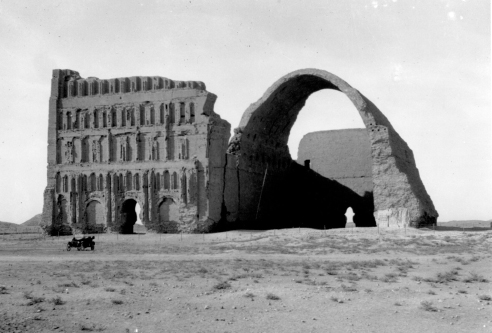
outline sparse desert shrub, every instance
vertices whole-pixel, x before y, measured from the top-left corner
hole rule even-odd
[[[348,286],[344,284],[342,284],[341,287],[343,291],[350,292],[356,292],[357,290],[358,289],[354,286]]]
[[[396,306],[402,306],[402,303],[398,301],[393,304]]]
[[[69,282],[58,284],[58,287],[62,288],[66,288],[73,287],[79,288],[79,287],[75,282],[71,281],[72,282]]]
[[[492,297],[488,295],[481,295],[477,298],[479,298],[479,300],[486,301],[492,301]]]
[[[280,297],[274,294],[270,293],[269,292],[266,296],[266,299],[271,300],[280,300]]]
[[[362,272],[361,274],[361,278],[364,279],[368,280],[373,281],[377,280],[379,278],[375,275],[369,274],[366,272]]]
[[[120,305],[124,303],[123,300],[119,299],[113,299],[111,300],[112,304],[119,305]]]
[[[468,291],[464,290],[461,289],[456,292],[463,294],[467,294],[467,292]]]
[[[224,290],[232,287],[231,286],[227,281],[223,281],[213,286],[214,291],[215,290]]]
[[[117,290],[115,288],[111,287],[106,287],[104,290],[108,292],[114,292]]]
[[[0,286],[0,294],[8,294],[7,287],[3,286]]]
[[[102,326],[100,326],[93,324],[91,325],[79,324],[79,329],[82,331],[89,331],[100,332],[105,330],[106,328]]]
[[[437,274],[436,282],[439,283],[445,283],[454,281],[458,281],[458,271],[455,269],[452,270],[448,272],[440,273]]]
[[[343,299],[337,298],[339,297],[331,296],[330,299],[331,300],[338,303],[342,303],[344,302]]]
[[[477,273],[473,272],[470,272],[470,276],[463,279],[462,281],[466,283],[478,282],[482,282],[484,283],[488,282],[488,280],[482,276]]]
[[[344,279],[350,281],[358,281],[362,278],[355,273],[351,272],[348,273],[344,274],[340,274],[338,275],[338,279],[342,280]]]
[[[247,292],[247,293],[242,296],[244,297],[249,298],[253,298],[256,296],[251,292]]]
[[[428,301],[422,301],[420,304],[420,308],[425,311],[433,312],[437,312],[438,310],[433,304],[432,302]]]
[[[201,274],[205,274],[209,272],[208,271],[206,268],[202,267],[198,269],[197,272],[197,273]]]
[[[427,293],[430,295],[436,295],[436,294],[433,290],[429,290]]]
[[[397,282],[397,274],[393,273],[388,273],[379,279],[383,282],[390,283]]]
[[[60,296],[55,296],[55,297],[49,300],[49,302],[55,305],[63,305],[65,303],[61,298]]]
[[[32,295],[32,292],[24,292],[23,296],[30,301],[25,305],[31,306],[37,304],[38,304],[45,301],[45,298],[43,297],[37,297]]]
[[[89,280],[84,279],[84,281],[83,279],[80,283],[83,285],[88,285],[93,281]]]

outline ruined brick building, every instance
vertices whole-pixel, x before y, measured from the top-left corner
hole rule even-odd
[[[137,77],[102,80],[92,77],[83,79],[73,70],[53,70],[49,110],[48,159],[48,184],[44,193],[43,228],[49,233],[96,232],[132,233],[137,218],[135,208],[138,203],[141,209],[140,218],[149,232],[205,232],[243,227],[250,228],[264,228],[302,226],[318,228],[343,227],[346,222],[344,212],[352,206],[356,226],[373,226],[379,224],[405,224],[416,227],[436,223],[438,215],[420,179],[411,150],[396,132],[387,119],[369,100],[338,77],[325,71],[306,69],[287,74],[269,88],[262,98],[246,110],[230,141],[230,125],[213,111],[216,96],[207,91],[204,83],[195,81],[175,81],[162,77]],[[298,163],[292,160],[287,145],[289,134],[298,114],[311,94],[322,89],[336,89],[347,95],[361,116],[366,129],[321,132],[308,134],[300,144]]]

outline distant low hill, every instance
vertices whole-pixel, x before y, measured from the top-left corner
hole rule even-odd
[[[0,221],[0,228],[15,228],[19,226],[19,225],[14,223],[8,222],[4,222]]]
[[[443,222],[438,222],[439,227],[440,226],[450,227],[471,228],[491,228],[491,226],[492,220],[451,220],[453,221]]]
[[[30,219],[26,221],[21,224],[23,226],[39,226],[41,221],[42,215],[43,214],[38,214],[36,215]]]

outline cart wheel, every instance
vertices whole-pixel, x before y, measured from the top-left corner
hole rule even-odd
[[[67,244],[67,251],[71,251],[71,247],[70,244]]]

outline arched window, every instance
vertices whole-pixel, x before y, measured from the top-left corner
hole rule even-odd
[[[190,123],[194,123],[195,121],[195,108],[194,103],[190,103]]]
[[[126,126],[126,111],[127,110],[123,109],[121,111],[121,126]]]
[[[68,130],[72,129],[72,116],[71,112],[67,112],[67,128]]]
[[[121,173],[119,176],[119,190],[120,192],[124,192],[125,191],[124,186],[124,181],[123,176]]]
[[[57,193],[60,193],[61,183],[61,178],[60,173],[57,173],[55,179],[55,189]]]
[[[150,122],[151,124],[155,124],[155,111],[154,107],[151,107],[150,110]]]
[[[160,173],[157,173],[155,176],[154,185],[155,183],[155,188],[156,190],[160,190],[161,188],[161,178]]]
[[[185,104],[186,103],[182,102],[180,104],[180,124],[186,123],[185,122]]]
[[[174,103],[170,103],[169,108],[170,109],[169,112],[169,122],[171,123],[175,123],[175,105]]]
[[[135,174],[134,177],[135,190],[139,191],[140,189],[140,178],[139,174]]]
[[[131,191],[132,189],[132,174],[131,172],[127,172],[126,177],[126,189],[127,191]]]
[[[116,110],[112,110],[111,113],[111,127],[113,127],[117,126],[117,115]]]
[[[96,111],[95,109],[93,113],[94,121],[93,119],[94,128],[99,128],[99,112],[96,108]]]
[[[75,129],[79,129],[80,127],[80,110],[77,110],[75,113],[75,117],[73,127]]]
[[[135,121],[134,110],[133,108],[129,110],[127,110],[127,125],[131,126],[135,126]]]
[[[159,110],[159,116],[160,124],[164,124],[165,123],[164,116],[165,118],[164,108],[164,104],[161,104]]]
[[[93,81],[92,83],[91,81],[91,95],[97,95],[98,93],[98,91],[99,85],[97,81]]]
[[[77,192],[76,189],[76,183],[75,178],[72,177],[71,180],[71,192],[75,193]]]
[[[117,174],[114,174],[113,177],[113,185],[114,189],[116,192],[120,191],[120,189],[119,178]]]
[[[90,176],[90,187],[89,191],[94,192],[92,191],[96,191],[96,177],[94,173],[93,172]]]
[[[104,189],[104,178],[102,174],[99,175],[98,189],[99,191],[103,191]]]
[[[186,205],[187,203],[187,179],[186,174],[183,174],[183,176],[181,180],[181,185],[182,191],[181,191],[183,195],[183,200]]]
[[[90,114],[88,112],[84,112],[84,128],[90,128]]]
[[[58,122],[58,130],[62,130],[63,128],[63,114],[64,113],[60,112],[58,114],[57,124]]]
[[[140,124],[141,126],[145,125],[145,109],[142,107],[140,107]]]
[[[100,81],[99,84],[99,88],[100,94],[105,94],[107,92],[106,89],[106,82],[104,81]]]
[[[163,182],[164,188],[165,190],[169,190],[170,188],[170,176],[169,171],[166,170],[163,175],[164,180]]]
[[[107,127],[107,118],[106,111],[103,110],[102,113],[102,127],[105,128]]]
[[[82,191],[87,191],[87,175],[82,175]]]
[[[172,188],[176,190],[177,189],[179,189],[179,181],[178,174],[175,172],[173,172],[172,177],[172,186],[173,184]]]

